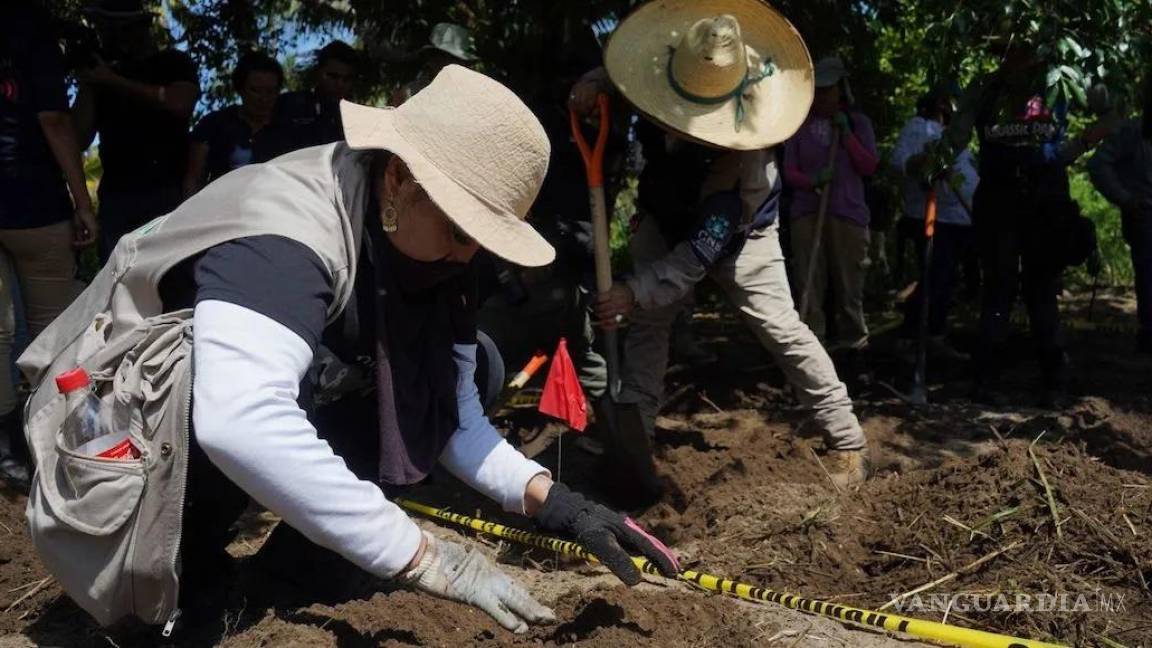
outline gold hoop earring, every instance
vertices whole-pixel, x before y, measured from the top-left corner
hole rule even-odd
[[[388,203],[383,209],[381,217],[382,229],[388,233],[395,233],[398,229],[398,213],[394,206]]]

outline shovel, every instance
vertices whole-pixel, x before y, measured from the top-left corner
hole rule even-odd
[[[926,371],[927,367],[927,347],[929,328],[931,273],[934,244],[934,238],[937,215],[937,192],[934,184],[928,191],[926,203],[924,231],[925,236],[924,265],[920,286],[921,302],[917,343],[916,362],[909,402],[915,406],[927,405]]]
[[[618,338],[616,330],[602,330],[608,376],[607,403],[596,409],[604,444],[607,467],[614,480],[613,496],[628,509],[653,504],[663,496],[663,487],[655,467],[651,440],[644,425],[642,415],[635,403],[619,403],[620,371]],[[597,291],[602,293],[611,290],[613,283],[608,219],[604,186],[603,165],[605,150],[610,128],[609,97],[603,93],[597,96],[600,129],[593,149],[584,137],[578,114],[570,111],[570,122],[573,138],[583,158],[588,181],[592,220]]]
[[[830,203],[832,183],[830,180],[820,195],[815,232],[810,251],[809,261],[805,271],[805,281],[799,307],[799,313],[802,320],[807,320],[811,304],[811,293],[818,261],[818,257],[826,224],[827,214]],[[835,170],[840,141],[840,131],[837,127],[833,132],[827,168]]]
[[[937,193],[934,184],[928,191],[926,202],[924,231],[925,235],[924,260],[922,275],[916,289],[920,292],[921,297],[915,362],[910,393],[904,393],[887,383],[880,381],[880,385],[908,404],[918,407],[928,405],[926,378],[930,304],[929,292],[931,285],[930,281],[934,244],[934,238],[937,215]]]

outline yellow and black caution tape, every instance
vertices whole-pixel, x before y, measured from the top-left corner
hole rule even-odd
[[[941,623],[866,610],[774,591],[690,570],[685,570],[678,575],[678,579],[712,592],[728,595],[755,602],[771,602],[793,609],[831,618],[967,648],[1068,648],[1061,645],[1013,637],[953,626]],[[578,544],[521,530],[436,508],[405,499],[397,499],[396,503],[408,510],[508,540],[553,551],[592,562],[600,562],[590,553]],[[641,571],[653,575],[660,575],[658,569],[648,559],[633,557],[633,561]]]
[[[523,408],[536,408],[539,404],[542,393],[538,390],[521,390],[513,393],[508,399],[506,403],[507,407],[512,409]]]

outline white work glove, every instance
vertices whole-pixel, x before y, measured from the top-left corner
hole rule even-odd
[[[505,628],[516,633],[526,632],[530,623],[552,623],[557,619],[552,611],[539,603],[521,586],[502,572],[478,551],[461,545],[437,539],[425,532],[426,550],[417,566],[397,578],[417,589],[444,598],[472,605],[486,612]]]

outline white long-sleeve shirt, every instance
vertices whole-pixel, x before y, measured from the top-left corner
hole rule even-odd
[[[225,301],[207,300],[196,305],[194,319],[194,365],[195,371],[193,417],[197,441],[209,458],[228,478],[315,543],[337,552],[365,570],[382,577],[392,577],[408,564],[421,543],[417,526],[372,483],[358,479],[320,437],[297,403],[299,384],[311,362],[313,351],[298,334],[267,316]],[[457,345],[459,426],[439,460],[456,477],[502,504],[506,510],[523,512],[523,497],[528,481],[547,471],[512,448],[494,429],[484,415],[472,377],[475,369],[475,345]]]

